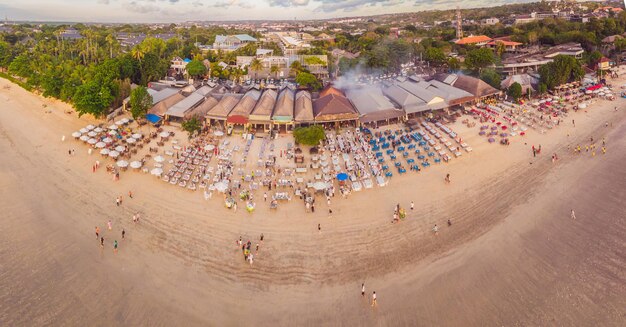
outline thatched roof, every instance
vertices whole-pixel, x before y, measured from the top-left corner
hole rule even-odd
[[[293,120],[294,114],[294,99],[295,95],[294,91],[290,88],[286,87],[280,93],[276,102],[272,119],[275,121],[289,122]]]
[[[489,96],[495,95],[501,92],[494,88],[485,82],[477,78],[465,75],[445,74],[439,74],[435,76],[435,80],[439,81],[465,91],[469,93],[478,99]]]
[[[316,100],[313,104],[313,110],[315,121],[323,122],[347,120],[354,120],[358,119],[359,115],[357,111],[349,100],[342,96],[337,95],[334,93],[330,93]]]
[[[274,106],[277,96],[277,92],[270,89],[266,89],[263,93],[249,117],[250,120],[265,121],[270,121]]]
[[[307,91],[298,91],[295,96],[294,117],[295,122],[313,122],[314,120],[312,99],[311,98],[311,94]]]
[[[217,105],[219,101],[216,98],[212,97],[208,97],[205,101],[195,108],[185,114],[185,119],[190,119],[190,118],[195,116],[204,118],[204,117],[211,109]]]
[[[239,95],[231,94],[225,94],[222,98],[213,108],[208,111],[206,117],[212,119],[225,120],[232,109],[236,106],[240,99]]]
[[[368,122],[383,121],[404,116],[404,111],[400,109],[395,108],[393,104],[384,96],[380,88],[376,87],[365,87],[357,89],[351,89],[347,91],[347,97],[357,109],[360,115],[359,121],[366,123]]]
[[[240,124],[244,124],[247,123],[250,114],[254,108],[260,96],[260,90],[252,89],[247,92],[233,109],[228,115],[228,122]]]
[[[329,85],[321,91],[319,95],[320,98],[330,94],[336,94],[334,95],[345,97],[345,94],[340,90],[336,88],[331,85]]]
[[[163,116],[167,111],[170,107],[183,100],[186,97],[182,94],[180,93],[176,93],[160,101],[155,105],[151,108],[148,111],[149,114],[154,114],[159,116]]]

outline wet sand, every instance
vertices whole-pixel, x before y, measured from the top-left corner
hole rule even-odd
[[[62,113],[66,105],[41,99],[15,86],[0,91],[0,196],[3,212],[0,227],[0,325],[141,325],[160,326],[183,325],[342,325],[473,326],[496,325],[543,326],[547,325],[620,326],[626,324],[626,184],[626,107],[622,99],[576,115],[577,128],[563,127],[546,135],[529,135],[526,146],[519,141],[508,148],[499,146],[476,152],[447,166],[436,166],[424,174],[393,179],[388,187],[361,192],[346,200],[334,200],[332,219],[322,210],[317,215],[306,215],[298,205],[274,213],[232,214],[214,201],[205,202],[199,195],[168,186],[142,174],[126,174],[115,184],[102,170],[94,175],[85,147],[69,139],[62,143],[59,137],[95,121]],[[590,138],[606,137],[610,151],[605,155],[565,155],[565,147]],[[255,244],[261,232],[267,237],[252,267],[244,262],[235,242],[241,235]],[[390,212],[397,201],[406,206],[414,199],[417,208],[402,224],[390,225]],[[132,188],[135,198],[116,208],[114,198]],[[535,160],[528,155],[530,144],[543,144],[544,154]],[[98,224],[106,240],[102,251],[93,232]],[[372,310],[369,301],[373,289],[378,293],[378,307]],[[550,162],[550,154],[557,151],[562,159],[555,165]],[[132,224],[132,213],[142,212],[141,224]],[[444,186],[442,176],[449,171],[454,183]],[[429,232],[435,223],[442,227],[438,237]],[[361,281],[366,283],[367,298],[360,297]],[[113,254],[113,238],[120,242],[120,252]],[[113,231],[105,231],[108,218],[113,220]],[[66,154],[71,146],[78,152],[73,158]],[[127,239],[121,242],[121,228],[125,228]],[[620,113],[613,113],[612,105],[620,105]],[[614,126],[607,128],[602,125],[607,118]],[[444,227],[446,219],[452,219],[453,227]],[[572,207],[578,219],[569,218]]]

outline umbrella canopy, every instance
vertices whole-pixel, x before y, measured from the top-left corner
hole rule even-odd
[[[119,156],[119,152],[115,151],[111,151],[108,153],[109,157],[114,158],[118,157]]]
[[[320,191],[325,189],[329,186],[324,182],[322,182],[321,181],[313,184],[312,186],[315,190]]]
[[[341,173],[337,175],[337,180],[340,181],[344,181],[348,179],[348,175],[345,173]]]
[[[117,135],[117,132],[113,130],[112,130],[107,133],[107,134],[111,136],[113,136]]]
[[[131,121],[127,118],[122,118],[120,121],[124,124],[126,124],[130,122]]]
[[[495,139],[494,138],[490,138],[487,140],[491,143],[495,142]]]
[[[90,131],[85,128],[81,128],[79,131],[81,132],[79,133],[85,134],[89,132]]]
[[[107,155],[109,154],[109,150],[107,149],[102,149],[100,152],[101,155]]]
[[[228,185],[224,182],[219,182],[214,184],[215,188],[218,192],[222,192],[223,193],[228,189]]]
[[[107,145],[103,142],[97,142],[95,145],[96,148],[103,148]]]
[[[115,126],[116,125],[120,126],[124,124],[125,123],[121,120],[119,120],[115,122]]]
[[[204,146],[204,150],[207,151],[211,151],[215,149],[215,146],[212,144],[208,144]]]
[[[134,133],[133,135],[132,133],[132,138],[139,139],[140,139],[144,136],[142,134],[138,133]]]
[[[154,157],[154,161],[160,163],[165,161],[165,160],[162,156],[158,155],[159,156]]]
[[[127,138],[125,141],[130,144],[132,144],[136,143],[136,139],[132,138]]]
[[[117,126],[113,124],[114,125],[110,125],[108,128],[108,129],[113,130],[119,129],[118,128],[118,126]]]
[[[125,147],[120,145],[120,146],[115,147],[115,151],[120,152],[120,153],[125,151],[126,148]]]
[[[81,133],[79,132],[73,132],[71,135],[72,137],[77,138],[81,137]]]
[[[164,131],[160,133],[159,136],[165,138],[170,136],[170,133],[166,131]]]
[[[97,143],[97,140],[94,138],[92,138],[88,140],[87,143],[92,145]]]
[[[214,135],[220,137],[224,135],[225,134],[221,131],[216,131],[215,130]]]
[[[107,138],[103,139],[103,142],[108,143],[106,144],[111,143],[114,141],[109,137],[105,137]]]
[[[91,131],[86,134],[90,137],[96,137],[97,135],[97,133],[93,131]]]
[[[324,167],[328,166],[329,162],[328,164],[328,161],[321,161],[320,164],[323,168]]]
[[[103,132],[103,129],[99,127],[98,127],[93,130],[93,131],[97,133],[99,133]]]
[[[116,165],[121,168],[123,168],[128,167],[129,163],[127,161],[123,160],[120,160],[116,162]]]
[[[140,168],[142,166],[142,162],[138,161],[133,161],[130,163],[130,167],[136,169]]]
[[[87,125],[85,128],[88,130],[92,130],[96,127],[94,125],[90,124],[91,125]]]
[[[161,168],[155,168],[150,171],[150,173],[153,175],[158,176],[162,175],[163,171]]]

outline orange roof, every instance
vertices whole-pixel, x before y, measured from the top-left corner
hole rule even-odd
[[[504,40],[494,40],[490,42],[489,41],[488,45],[495,45],[499,42],[504,44],[506,46],[515,46],[522,45],[522,43],[512,41]]]
[[[488,42],[492,40],[490,37],[483,35],[479,35],[477,36],[471,36],[460,39],[455,42],[455,43],[460,45],[471,44],[479,43],[484,42]]]

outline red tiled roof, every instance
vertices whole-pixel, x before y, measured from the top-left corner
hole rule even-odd
[[[486,44],[491,45],[495,45],[498,43],[502,43],[506,46],[518,46],[523,44],[521,43],[512,41],[504,40],[494,40]]]
[[[460,39],[455,42],[457,44],[461,45],[468,44],[472,44],[484,42],[488,42],[492,40],[490,37],[483,35],[478,35],[476,36],[471,36]]]

